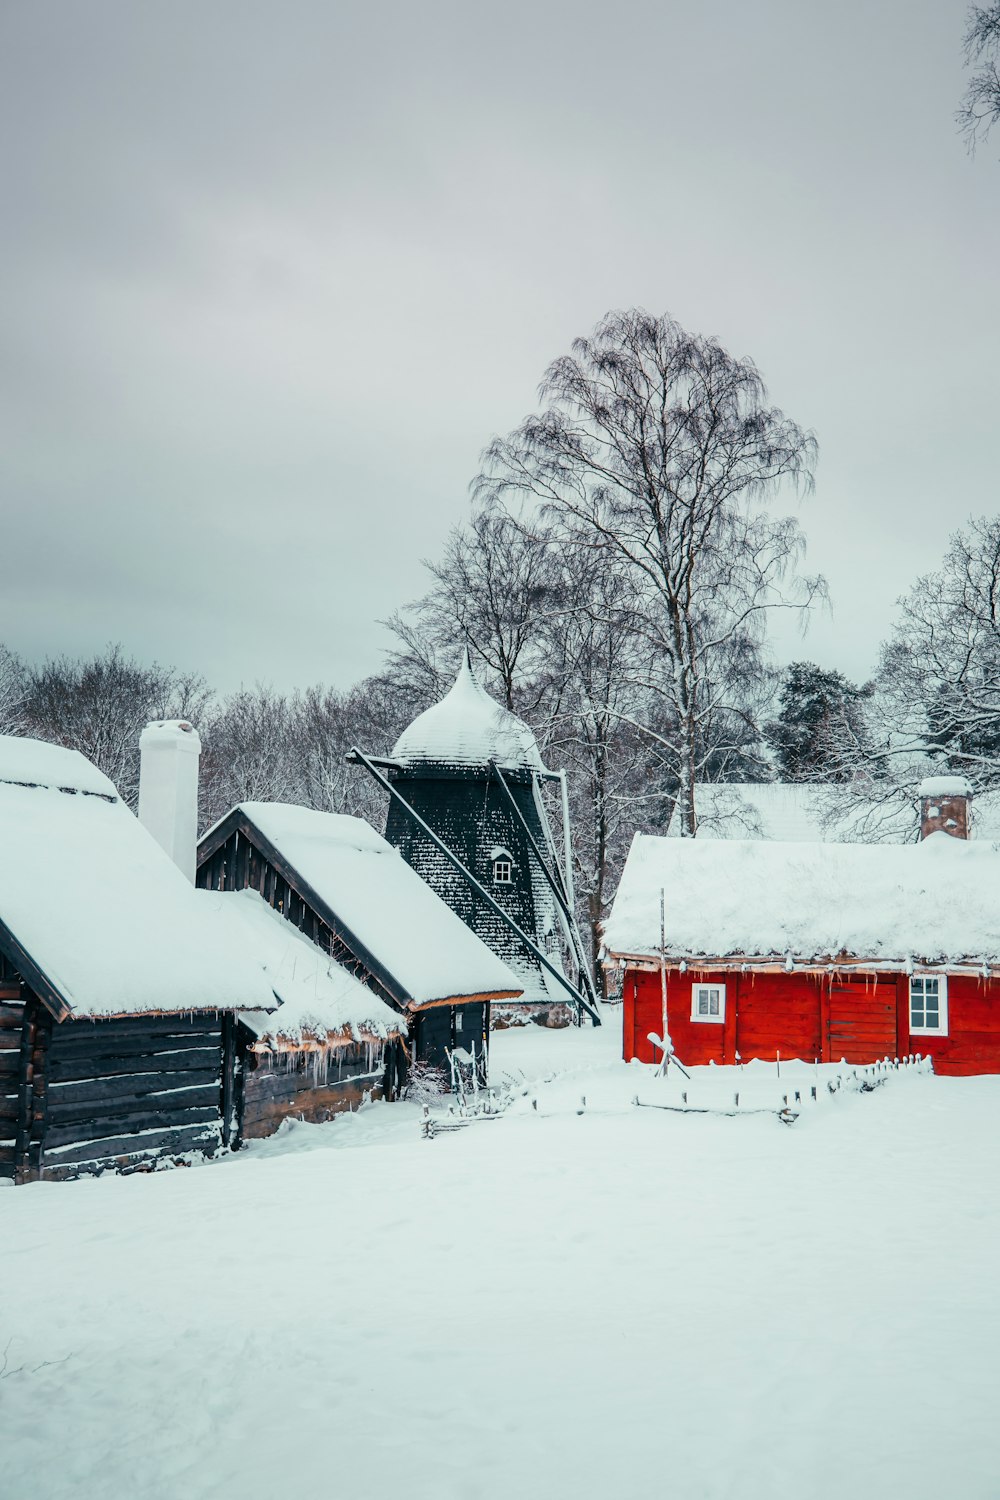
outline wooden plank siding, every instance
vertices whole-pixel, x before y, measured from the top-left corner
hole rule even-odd
[[[112,1166],[131,1167],[150,1164],[158,1158],[196,1151],[212,1154],[223,1144],[223,1019],[215,1013],[177,1016],[65,1021],[53,1029],[48,1054],[48,1112],[40,1163],[43,1177],[67,1176]]]
[[[731,1064],[739,1060],[790,1058],[859,1064],[918,1052],[933,1059],[935,1071],[945,1074],[1000,1073],[1000,980],[962,975],[948,975],[948,1034],[941,1037],[909,1032],[909,976],[882,972],[846,976],[798,972],[717,971],[673,968],[667,974],[668,1029],[677,1055],[686,1065]],[[659,1061],[661,1053],[647,1038],[662,1031],[661,978],[654,970],[627,967],[623,987],[623,1057],[648,1062]],[[692,1020],[692,986],[696,984],[726,985],[726,1015],[723,1023]]]
[[[22,1039],[25,1004],[20,984],[17,980],[0,977],[0,1178],[14,1178],[16,1174],[16,1149],[23,1132],[19,1128],[22,1105],[21,1081],[22,1063]]]
[[[384,1066],[381,1047],[358,1044],[330,1050],[326,1056],[310,1053],[248,1054],[243,1082],[242,1133],[244,1138],[257,1138],[269,1135],[288,1117],[317,1123],[333,1118],[336,1114],[359,1107],[366,1096],[381,1097]]]

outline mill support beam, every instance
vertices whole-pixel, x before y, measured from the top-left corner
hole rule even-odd
[[[541,965],[567,992],[575,1004],[583,1005],[596,1026],[602,1024],[599,1012],[590,1000],[573,986],[567,978],[548,958],[537,945],[520,927],[394,786],[357,747],[352,747],[349,758],[363,765],[376,782],[393,798],[480,897],[518,938]]]
[[[583,951],[582,941],[573,911],[561,883],[549,868],[541,850],[498,764],[493,760],[491,766],[509,803],[525,834],[546,880],[564,916],[584,987],[595,1008],[597,1000],[589,970]]]

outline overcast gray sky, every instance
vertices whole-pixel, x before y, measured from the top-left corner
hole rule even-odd
[[[801,506],[811,567],[829,576],[835,613],[779,648],[865,676],[907,583],[934,565],[949,531],[972,511],[997,512],[1000,292],[1000,137],[970,160],[952,122],[963,87],[964,0],[732,0],[598,4],[357,3],[353,0],[0,1],[0,638],[30,658],[121,641],[135,654],[198,669],[224,689],[263,678],[286,688],[322,679],[342,686],[378,666],[386,638],[375,622],[424,588],[419,562],[468,511],[467,486],[486,441],[530,411],[544,366],[609,308],[642,304],[755,358],[776,402],[820,439],[817,493]]]

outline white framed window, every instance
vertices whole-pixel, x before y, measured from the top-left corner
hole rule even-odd
[[[696,1022],[723,1023],[725,1018],[725,995],[726,989],[724,984],[693,984],[692,989],[692,1000],[691,1019]]]
[[[512,883],[512,860],[504,858],[496,858],[493,864],[493,874],[494,882],[500,884],[508,884]]]
[[[464,1018],[463,1013],[459,1010],[454,1011],[455,1032],[457,1033],[462,1031]]]
[[[909,983],[910,1029],[911,1033],[927,1035],[948,1035],[947,978],[943,975],[916,975],[911,976]]]

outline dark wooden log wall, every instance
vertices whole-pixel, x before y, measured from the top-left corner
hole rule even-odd
[[[223,1119],[224,1061],[223,1018],[215,1014],[190,1016],[138,1017],[110,1020],[68,1020],[52,1027],[47,1052],[47,1112],[40,1141],[40,1172],[46,1179],[67,1177],[111,1167],[132,1168],[193,1151],[212,1154],[230,1137],[232,1084],[226,1088],[229,1118]]]
[[[375,1045],[359,1044],[330,1050],[327,1054],[305,1053],[248,1054],[243,1082],[242,1134],[244,1138],[261,1138],[274,1132],[285,1118],[293,1117],[318,1124],[341,1112],[359,1107],[366,1096],[381,1097],[384,1066],[384,1047]]]
[[[11,1178],[17,1175],[17,1150],[24,1132],[20,1127],[23,1104],[23,1094],[21,1086],[22,1044],[25,1004],[21,986],[18,980],[0,972],[0,1178]]]

